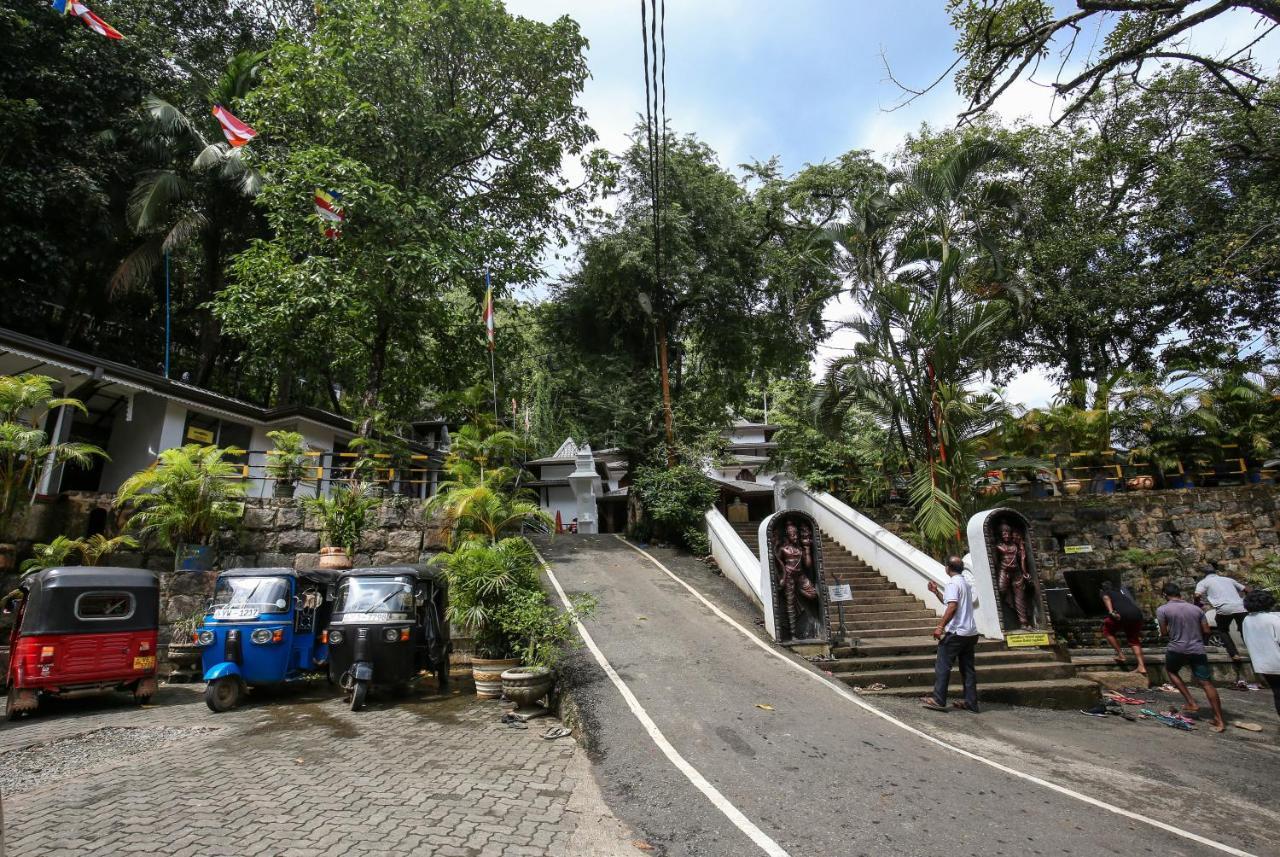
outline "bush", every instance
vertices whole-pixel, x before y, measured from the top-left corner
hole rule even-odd
[[[536,557],[529,542],[521,536],[503,538],[495,544],[479,541],[463,542],[450,552],[437,555],[431,562],[443,566],[449,585],[449,603],[447,618],[474,635],[477,651],[482,658],[498,658],[513,657],[517,646],[498,619],[499,612],[510,602],[525,592],[536,591],[540,593]]]
[[[519,657],[523,667],[555,667],[568,646],[576,648],[580,643],[574,631],[574,613],[581,619],[593,614],[597,601],[592,595],[576,595],[571,597],[573,612],[559,610],[549,602],[545,593],[540,589],[525,589],[513,593],[495,612],[496,621],[510,642],[512,656]]]
[[[645,515],[652,524],[654,538],[679,544],[693,552],[703,556],[710,552],[704,529],[704,516],[719,496],[717,487],[697,469],[688,465],[679,465],[669,469],[644,466],[637,468],[632,487],[639,497]]]

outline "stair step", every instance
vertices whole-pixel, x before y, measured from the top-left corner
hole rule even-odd
[[[859,621],[878,621],[889,623],[904,618],[933,620],[937,618],[936,614],[920,605],[874,605],[856,606],[851,609],[849,605],[844,605],[843,612],[846,620],[855,619]],[[839,615],[839,611],[830,611]]]
[[[1077,678],[1011,682],[983,682],[980,676],[978,684],[978,694],[980,702],[994,702],[1031,707],[1065,709],[1087,708],[1097,703],[1100,697],[1099,685],[1094,682]],[[893,687],[878,691],[861,691],[866,696],[888,696],[914,698],[925,696],[932,692],[932,682],[927,685]],[[953,673],[950,686],[950,701],[960,698],[961,689],[957,675]]]
[[[902,637],[916,635],[923,635],[935,625],[931,622],[915,625],[869,628],[864,629],[851,627],[850,623],[845,623],[851,637],[862,640],[889,637]]]
[[[936,656],[937,642],[928,635],[917,632],[911,632],[906,634],[884,635],[878,638],[864,638],[857,646],[838,646],[833,648],[832,654],[841,659],[851,658],[856,659],[882,658],[923,655],[931,657]],[[977,651],[980,657],[989,652],[1008,652],[1001,640],[980,639],[977,645]],[[1043,650],[1028,650],[1043,655]]]
[[[837,674],[861,674],[867,672],[886,670],[927,670],[931,672],[935,664],[936,652],[922,654],[860,657],[843,657],[833,662],[823,662],[823,668]],[[1054,663],[1051,655],[1045,652],[992,649],[978,653],[977,662],[979,668],[996,665],[1033,663],[1048,664]]]
[[[1069,679],[1074,677],[1074,668],[1070,663],[1054,662],[1041,662],[1006,664],[987,664],[980,656],[976,661],[979,686],[985,681],[997,683]],[[931,664],[924,667],[877,670],[862,670],[852,673],[835,673],[835,677],[847,683],[865,686],[872,683],[882,683],[889,687],[926,686],[933,684],[934,670]],[[953,669],[953,675],[958,676],[958,671]]]

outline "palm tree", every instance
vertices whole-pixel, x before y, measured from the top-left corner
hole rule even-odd
[[[26,576],[46,569],[64,565],[71,555],[80,551],[82,544],[79,540],[74,540],[62,535],[58,535],[50,543],[40,543],[33,546],[33,556],[23,561],[20,567],[21,576]]]
[[[140,288],[149,283],[167,254],[190,250],[202,274],[195,303],[202,304],[223,288],[226,263],[262,225],[250,202],[262,185],[262,176],[245,163],[243,149],[229,146],[207,112],[209,105],[200,105],[201,114],[193,115],[153,93],[144,97],[138,132],[144,154],[158,166],[139,172],[128,206],[128,226],[143,240],[120,263],[109,285],[112,292]],[[243,97],[257,82],[266,52],[243,51],[230,59],[226,71],[208,93],[209,104],[230,104]],[[195,374],[196,383],[205,383],[212,369],[220,335],[217,320],[209,311],[201,309],[200,357]]]
[[[241,465],[224,460],[226,455],[242,455],[244,450],[192,444],[163,451],[154,465],[129,477],[118,489],[115,503],[117,507],[130,507],[133,511],[127,525],[143,536],[154,536],[165,547],[177,550],[183,545],[205,545],[217,530],[238,520],[239,513],[231,504],[243,497],[244,485],[238,481],[242,474]]]
[[[1010,303],[989,298],[1017,295],[1005,280],[992,224],[1012,222],[1018,204],[1015,192],[1004,180],[985,176],[990,166],[1010,154],[1000,143],[970,138],[935,157],[921,158],[908,170],[891,174],[884,187],[871,189],[851,204],[849,221],[827,232],[844,250],[865,316],[848,325],[862,338],[851,355],[830,362],[821,409],[827,426],[837,425],[851,408],[860,408],[874,416],[888,433],[898,466],[907,474],[918,529],[928,543],[939,545],[959,537],[961,517],[972,502],[972,485],[978,469],[976,440],[994,429],[1008,412],[996,395],[976,392],[976,385],[992,365],[999,328],[1009,316]]]
[[[0,539],[11,537],[10,527],[21,512],[29,505],[38,471],[45,466],[69,463],[82,467],[89,467],[94,457],[106,457],[106,453],[96,446],[87,443],[53,442],[40,426],[43,419],[55,409],[65,407],[88,414],[85,406],[78,399],[53,397],[54,379],[45,376],[26,374],[17,376],[0,376]]]

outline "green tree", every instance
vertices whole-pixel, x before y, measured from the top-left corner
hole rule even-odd
[[[263,135],[254,143],[256,164],[273,178],[258,197],[274,236],[251,245],[235,264],[236,281],[215,300],[217,315],[259,364],[288,365],[294,373],[329,379],[355,394],[341,400],[344,409],[361,414],[360,434],[370,434],[374,411],[403,418],[421,406],[432,376],[470,378],[469,366],[481,358],[479,317],[485,265],[496,273],[499,290],[533,279],[545,240],[562,234],[585,195],[560,175],[564,155],[580,155],[594,138],[576,99],[586,78],[585,41],[570,19],[543,24],[508,15],[496,0],[464,0],[454,3],[339,0],[325,6],[311,38],[286,35],[276,41],[261,85],[246,99],[245,118]],[[347,217],[340,240],[326,240],[311,207],[316,187],[339,191]]]
[[[234,524],[240,517],[234,503],[244,495],[240,466],[224,459],[229,455],[243,455],[243,450],[191,444],[162,451],[154,465],[127,478],[117,491],[114,505],[131,510],[127,526],[145,537],[153,537],[166,548],[177,550],[183,546],[208,544],[219,528]]]
[[[151,283],[167,254],[178,254],[179,261],[191,264],[200,273],[193,301],[201,306],[222,291],[230,258],[247,244],[250,237],[263,232],[263,225],[250,202],[261,186],[261,175],[247,164],[243,148],[229,146],[207,105],[220,104],[235,109],[257,80],[266,52],[245,51],[233,57],[205,100],[188,111],[153,93],[142,99],[142,116],[136,131],[147,166],[138,176],[130,195],[127,219],[131,230],[142,239],[117,268],[109,286],[114,290],[142,289]],[[218,354],[220,332],[216,317],[202,307],[198,353],[193,380],[199,384],[207,384]]]

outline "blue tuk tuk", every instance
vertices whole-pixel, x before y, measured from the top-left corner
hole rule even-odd
[[[237,706],[250,687],[281,684],[327,668],[328,648],[322,633],[328,623],[332,605],[327,594],[337,575],[327,570],[296,571],[289,568],[237,568],[222,572],[217,579],[214,594],[201,627],[195,632],[195,640],[202,648],[202,666],[206,685],[205,700],[212,712],[224,712]]]

